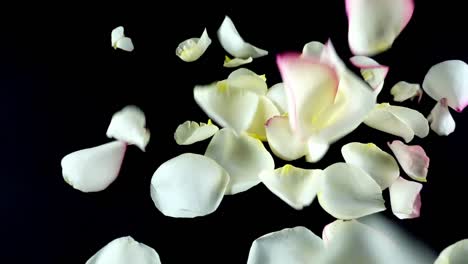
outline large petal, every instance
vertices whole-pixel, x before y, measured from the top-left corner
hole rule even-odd
[[[230,54],[235,57],[240,58],[246,59],[249,57],[256,58],[264,56],[268,54],[268,51],[258,48],[244,41],[238,32],[230,18],[227,15],[217,32],[218,38],[223,48]]]
[[[247,264],[293,264],[320,263],[315,261],[320,257],[324,250],[324,246],[321,239],[305,227],[300,226],[292,228],[288,228],[268,234],[256,239],[252,244],[249,253]]]
[[[220,165],[210,158],[205,156],[189,153],[185,153],[169,160],[159,166],[153,175],[151,182],[151,197],[156,207],[166,216],[181,218],[192,218],[209,214],[215,211],[221,202],[229,182],[229,175]]]
[[[311,170],[299,168],[288,164],[280,168],[273,170],[265,170],[261,172],[259,176],[261,180],[270,191],[296,210],[300,210],[312,203],[316,196],[317,191],[319,188],[320,177],[323,177],[323,171],[318,169]]]
[[[287,99],[285,91],[284,84],[282,83],[277,83],[268,89],[266,96],[274,103],[281,114],[285,114],[288,110]]]
[[[426,179],[428,171],[430,160],[421,146],[415,145],[405,145],[402,141],[396,140],[391,143],[388,143],[388,145],[394,154],[402,168],[408,176],[415,180],[422,182],[426,182]]]
[[[145,151],[146,146],[150,139],[150,133],[146,127],[146,120],[144,112],[136,106],[131,105],[125,107],[121,110],[117,112],[113,115],[110,123],[106,133],[107,137],[112,138],[131,144],[138,146],[141,150]]]
[[[240,68],[232,72],[231,72],[226,81],[226,84],[232,89],[245,89],[253,92],[261,96],[266,95],[268,88],[265,77],[261,75],[258,75],[254,72],[248,69],[244,68]]]
[[[199,85],[194,88],[194,98],[197,103],[210,118],[223,127],[231,127],[237,134],[247,130],[255,116],[259,100],[259,96],[251,91],[244,89],[232,89],[222,82],[205,86],[201,86]]]
[[[61,161],[62,173],[65,181],[74,188],[83,192],[97,192],[106,189],[118,176],[125,153],[127,144],[118,140],[95,147],[76,151],[65,156]]]
[[[434,131],[440,136],[447,136],[452,133],[455,129],[456,125],[454,120],[449,111],[446,99],[444,98],[437,103],[431,111],[429,116],[427,118],[430,124],[430,128]]]
[[[402,102],[409,99],[414,99],[412,98],[418,97],[418,103],[421,99],[423,94],[423,92],[419,84],[414,84],[403,81],[400,81],[393,86],[390,91],[391,95],[393,95],[393,100],[398,102]]]
[[[371,56],[387,50],[392,46],[394,41],[403,30],[409,22],[412,16],[414,9],[414,5],[413,0],[346,0],[346,11],[348,18],[348,40],[350,48],[354,54]]]
[[[340,219],[353,219],[385,210],[384,200],[382,196],[382,191],[379,185],[364,171],[352,165],[344,163],[335,163],[324,170],[324,176],[318,194],[318,200],[323,209],[333,216]]]
[[[468,66],[465,62],[458,60],[448,60],[432,66],[426,75],[423,82],[423,88],[426,93],[436,101],[446,98],[448,106],[460,113],[468,103]]]
[[[137,242],[130,236],[116,238],[101,249],[86,262],[86,264],[126,264],[130,263],[147,264],[161,264],[160,258],[157,252],[152,248],[142,243]]]
[[[196,122],[192,121],[187,121],[182,124],[178,126],[174,134],[174,138],[177,144],[182,145],[188,145],[192,144],[196,142],[202,141],[214,135],[219,129],[218,127],[212,124],[210,119],[207,124],[200,122],[200,124]]]
[[[275,105],[265,96],[261,96],[259,102],[256,113],[247,131],[248,134],[265,142],[267,139],[265,128],[266,121],[271,118],[280,114]]]
[[[300,140],[291,130],[289,122],[288,117],[284,116],[277,116],[268,120],[265,127],[266,131],[266,135],[268,143],[273,153],[278,157],[282,159],[287,161],[299,159],[306,154],[306,143]]]
[[[366,82],[377,92],[375,93],[379,93],[383,87],[385,78],[389,70],[389,66],[381,65],[376,61],[371,58],[364,56],[355,56],[349,59],[352,64],[360,69],[361,74]]]
[[[198,60],[204,53],[212,42],[208,35],[206,28],[205,28],[200,38],[191,38],[184,41],[179,44],[176,50],[176,55],[184,61],[188,62],[192,62]]]
[[[373,110],[369,113],[364,122],[368,126],[381,131],[398,136],[402,137],[406,142],[410,142],[414,137],[414,135],[423,138],[427,136],[429,132],[429,125],[427,119],[419,112],[409,108],[391,105],[387,103],[382,103],[375,106]]]
[[[406,180],[400,177],[389,187],[390,194],[392,213],[400,219],[408,219],[415,218],[419,217],[421,204],[420,192],[423,187],[421,183]]]
[[[235,135],[231,129],[224,128],[217,132],[206,149],[205,156],[212,158],[222,166],[230,174],[230,182],[225,194],[234,194],[245,191],[260,183],[259,175],[262,170],[274,170],[274,161],[271,155],[262,144],[262,142],[245,134]]]
[[[246,58],[248,59],[236,58],[232,58],[232,59],[227,56],[225,56],[225,60],[224,61],[223,66],[227,68],[232,68],[240,66],[246,64],[251,63],[253,60],[253,58],[251,57]]]
[[[380,186],[382,190],[387,188],[400,176],[398,164],[394,158],[389,154],[383,151],[373,143],[364,144],[362,143],[353,142],[347,144],[342,147],[341,152],[346,162],[360,168],[369,174]]]
[[[449,246],[442,251],[434,263],[435,264],[464,264],[468,258],[468,239],[463,239]]]

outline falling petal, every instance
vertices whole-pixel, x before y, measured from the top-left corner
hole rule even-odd
[[[210,119],[207,124],[200,122],[200,124],[196,122],[192,121],[187,121],[177,127],[176,132],[175,130],[174,138],[177,144],[182,145],[189,145],[209,138],[215,134],[219,129],[218,127],[212,124]]]
[[[232,68],[240,66],[246,64],[250,63],[254,60],[253,59],[252,57],[248,57],[247,59],[238,58],[234,58],[232,59],[227,56],[225,56],[225,58],[223,66],[228,68]]]
[[[320,58],[323,51],[325,47],[325,45],[320,42],[316,41],[312,41],[310,42],[305,44],[302,51],[302,55],[305,56],[315,58]]]
[[[276,106],[282,115],[283,114],[287,113],[288,107],[287,102],[287,98],[285,93],[285,89],[283,83],[277,83],[268,89],[268,91],[266,95]]]
[[[316,196],[317,191],[319,187],[318,185],[320,180],[319,177],[323,177],[323,171],[318,169],[312,170],[299,168],[288,164],[280,168],[273,170],[265,170],[260,173],[259,177],[268,189],[282,200],[292,207],[297,210],[301,210],[312,203]]]
[[[456,125],[454,120],[449,111],[446,99],[444,98],[439,101],[431,111],[429,116],[427,118],[430,124],[430,128],[440,136],[447,136],[452,133],[455,129]]]
[[[261,96],[266,95],[268,88],[265,77],[245,68],[239,68],[231,73],[226,80],[226,84],[232,89],[243,89],[251,91]]]
[[[212,41],[209,37],[206,28],[205,28],[200,38],[191,38],[186,40],[179,44],[176,50],[176,55],[184,61],[187,62],[192,62],[198,60],[204,53],[210,45]]]
[[[420,213],[421,201],[420,194],[422,187],[423,187],[421,183],[406,180],[400,177],[389,187],[390,192],[391,206],[393,214],[400,219],[410,219],[419,217]]]
[[[382,196],[382,191],[379,185],[364,171],[352,165],[344,163],[336,163],[324,169],[324,176],[322,179],[321,188],[318,193],[318,199],[320,204],[324,210],[333,216],[339,219],[353,219],[379,212],[385,210],[384,200]]]
[[[207,215],[215,211],[218,207],[224,195],[230,179],[228,174],[220,165],[210,158],[205,156],[189,153],[185,153],[169,160],[162,164],[155,172],[151,180],[151,197],[156,207],[166,216],[181,218],[192,218]]]
[[[116,238],[101,249],[85,263],[87,264],[126,264],[130,263],[147,264],[161,264],[161,262],[158,253],[152,248],[142,243],[137,242],[130,236]]]
[[[65,181],[74,188],[83,192],[97,192],[106,189],[118,176],[125,153],[126,149],[126,143],[118,141],[114,141],[95,147],[76,151],[65,156],[61,161],[62,173]]]
[[[268,53],[267,51],[256,47],[244,41],[238,32],[230,18],[226,16],[222,24],[218,30],[217,34],[220,42],[225,51],[237,58],[246,59],[250,57],[255,58],[261,57],[267,55]]]
[[[402,102],[409,99],[414,99],[412,98],[418,97],[418,102],[420,101],[423,94],[423,92],[419,84],[414,84],[403,81],[400,81],[392,87],[390,91],[391,95],[393,95],[393,100],[397,102]]]
[[[442,251],[434,263],[435,264],[464,264],[468,258],[468,239],[463,239],[449,246]]]
[[[106,134],[108,138],[114,138],[121,141],[125,142],[131,145],[135,145],[139,147],[143,151],[144,151],[150,139],[150,133],[146,127],[146,120],[144,112],[136,106],[130,105],[132,106],[127,106],[113,115],[111,121],[107,130]]]
[[[468,103],[468,66],[465,62],[458,60],[448,60],[432,66],[426,75],[423,82],[423,89],[430,97],[437,101],[446,98],[448,106],[457,111],[457,112],[461,112]]]
[[[230,181],[225,194],[234,194],[245,191],[261,182],[259,176],[260,172],[264,170],[274,170],[274,161],[271,155],[265,148],[260,140],[250,137],[245,134],[235,135],[231,129],[224,128],[218,131],[211,140],[205,152],[205,156],[210,157],[223,167],[230,174]]]
[[[424,182],[428,181],[426,179],[428,171],[430,160],[421,146],[415,145],[405,145],[402,141],[396,140],[391,143],[388,143],[388,145],[397,159],[400,165],[407,175],[417,181]]]
[[[377,62],[371,58],[364,56],[355,56],[350,59],[352,64],[360,69],[361,74],[364,79],[377,93],[381,93],[380,92],[383,87],[385,78],[389,70],[389,66],[381,65]]]
[[[306,144],[297,137],[293,133],[290,127],[289,120],[287,116],[275,116],[267,121],[266,125],[265,125],[267,141],[273,153],[278,157],[284,160],[288,161],[295,160],[300,158],[306,154]]]
[[[123,50],[131,52],[134,48],[133,44],[130,38],[124,36],[124,27],[120,26],[111,31],[111,39],[112,47],[115,49],[119,48]]]
[[[324,246],[321,239],[305,227],[299,226],[292,228],[288,228],[275,232],[270,233],[256,239],[252,244],[248,257],[247,264],[293,264],[316,263],[321,263],[316,261],[324,251]]]
[[[267,138],[265,128],[266,121],[275,116],[277,116],[280,114],[275,105],[270,101],[268,97],[264,96],[261,96],[258,105],[256,113],[249,128],[248,127],[247,133],[251,136],[266,142]]]
[[[317,162],[325,155],[329,148],[329,143],[319,138],[314,137],[310,137],[307,142],[308,151],[306,157],[306,161],[314,163]]]

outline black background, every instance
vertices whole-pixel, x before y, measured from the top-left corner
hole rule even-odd
[[[30,6],[19,9],[3,9],[0,43],[0,108],[1,128],[0,239],[0,263],[83,263],[98,250],[115,238],[128,235],[156,249],[164,263],[246,263],[251,242],[261,235],[288,227],[304,225],[320,236],[323,226],[334,220],[315,203],[301,211],[294,210],[271,193],[261,184],[243,193],[225,197],[217,211],[210,215],[193,219],[176,219],[163,216],[154,206],[149,194],[151,176],[161,163],[184,152],[203,153],[209,141],[200,142],[190,146],[178,146],[172,138],[177,125],[187,120],[206,121],[207,117],[194,102],[192,91],[194,85],[225,79],[232,70],[222,67],[225,53],[216,38],[216,32],[226,14],[230,16],[244,39],[271,53],[244,66],[260,74],[266,74],[269,86],[281,81],[275,63],[275,54],[286,51],[301,51],[304,44],[312,40],[325,41],[331,38],[340,56],[346,61],[351,55],[347,42],[347,23],[343,1],[310,1],[306,4],[284,2],[258,6],[234,2],[228,7],[199,3],[171,3],[167,6],[129,4],[120,6],[116,3],[103,10],[96,10],[94,6],[78,7],[55,6],[47,11]],[[391,214],[388,196],[386,191],[386,215],[436,252],[461,239],[468,237],[468,228],[465,217],[467,180],[465,152],[468,146],[468,114],[451,111],[457,124],[455,132],[447,137],[440,137],[432,132],[423,140],[416,138],[410,144],[422,144],[431,159],[428,181],[423,187],[421,218],[400,221]],[[421,83],[431,65],[452,58],[468,61],[468,45],[464,7],[454,1],[418,2],[412,20],[390,50],[376,57],[378,61],[391,67],[379,102],[389,102],[391,86],[401,80]],[[86,194],[73,189],[62,180],[60,158],[71,152],[109,142],[105,135],[112,113],[129,104],[135,104],[145,111],[152,136],[145,154],[135,147],[128,148],[119,178],[107,189],[98,193]],[[373,142],[388,152],[386,142],[397,138],[363,126],[333,145],[323,160],[315,164],[296,161],[291,164],[308,168],[323,168],[342,159],[339,148],[348,141]],[[188,38],[200,36],[205,26],[213,42],[201,59],[192,63],[184,63],[175,54],[175,49],[180,42]],[[110,48],[110,31],[120,25],[124,26],[126,35],[132,38],[136,49],[130,53]],[[401,104],[417,109],[427,116],[436,101],[425,95],[421,103],[407,102]],[[285,163],[275,159],[277,168]]]

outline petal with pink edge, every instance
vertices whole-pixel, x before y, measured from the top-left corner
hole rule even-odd
[[[423,187],[421,183],[406,180],[400,177],[389,187],[390,194],[391,206],[393,214],[400,219],[410,219],[419,217],[420,213],[421,201],[420,194],[422,187]]]
[[[287,113],[288,110],[287,99],[284,86],[283,83],[277,83],[268,89],[268,91],[266,95],[276,106],[282,115],[283,114]]]
[[[267,121],[266,125],[265,125],[267,141],[273,153],[278,157],[284,160],[289,161],[298,159],[302,157],[306,154],[306,143],[300,140],[291,130],[289,122],[288,117],[284,116],[275,116]]]
[[[249,128],[247,130],[247,134],[263,141],[267,141],[267,139],[265,127],[266,121],[275,116],[277,116],[280,114],[275,105],[271,102],[269,98],[265,96],[260,96],[259,103],[257,108],[256,113],[251,123]]]
[[[391,88],[390,92],[393,97],[393,100],[397,102],[401,102],[418,97],[418,103],[421,99],[423,94],[423,92],[419,84],[414,84],[403,81],[400,81]]]
[[[436,133],[440,136],[447,136],[452,133],[455,129],[456,125],[454,120],[450,113],[447,103],[446,99],[444,98],[437,103],[431,111],[427,118],[430,124],[430,128]]]
[[[407,175],[416,181],[425,182],[428,180],[426,178],[427,176],[430,160],[421,146],[415,145],[405,145],[402,141],[396,140],[391,143],[388,143],[388,145],[397,159],[400,165]]]
[[[371,58],[364,56],[355,56],[350,59],[351,63],[355,66],[360,69],[360,72],[365,81],[372,87],[378,95],[383,87],[385,78],[389,71],[389,67],[384,65],[380,65],[379,63]]]
[[[434,263],[435,264],[464,264],[468,258],[468,239],[463,239],[449,246],[442,251]]]

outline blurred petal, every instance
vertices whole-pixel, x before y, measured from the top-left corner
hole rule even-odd
[[[331,215],[339,219],[353,219],[379,212],[385,210],[384,200],[382,196],[382,191],[379,185],[364,171],[352,165],[344,163],[335,163],[325,169],[320,191],[318,193],[318,200],[323,209]]]
[[[419,217],[421,204],[420,192],[423,186],[419,183],[411,181],[406,180],[400,177],[389,187],[391,203],[392,211],[399,219],[410,219]]]
[[[144,112],[139,108],[135,106],[131,105],[125,107],[121,110],[115,113],[112,117],[111,121],[107,130],[106,134],[108,138],[114,138],[120,141],[126,142],[131,145],[135,145],[144,151],[150,139],[150,133],[146,126],[146,120]]]
[[[325,155],[329,148],[329,143],[319,138],[314,137],[310,137],[307,142],[307,145],[308,149],[307,150],[306,161],[314,163],[319,161]]]
[[[393,95],[393,100],[398,102],[402,102],[409,99],[414,99],[412,98],[418,97],[418,102],[420,101],[423,94],[423,92],[419,84],[412,84],[407,82],[401,81],[400,81],[392,87],[390,91],[391,95]]]
[[[294,264],[315,263],[314,261],[323,253],[324,247],[321,239],[305,227],[299,226],[292,228],[288,228],[262,236],[254,241],[250,249],[247,264]]]
[[[217,34],[220,42],[225,51],[237,58],[247,59],[249,57],[256,58],[264,56],[268,54],[267,50],[263,50],[252,45],[244,41],[238,32],[230,18],[226,16],[222,24],[218,30]]]
[[[116,238],[101,249],[86,262],[86,264],[126,264],[130,263],[147,264],[161,264],[161,262],[158,253],[152,248],[142,243],[137,242],[130,236]]]
[[[205,156],[210,157],[223,167],[230,174],[230,181],[225,194],[234,194],[245,191],[260,183],[259,173],[263,170],[274,170],[274,161],[271,155],[259,140],[243,134],[236,136],[232,130],[224,128],[217,132],[214,136],[206,149]]]
[[[268,143],[273,153],[278,157],[284,160],[288,161],[295,160],[300,158],[306,154],[306,143],[302,141],[294,135],[290,127],[288,117],[284,116],[275,116],[267,121],[265,128],[266,130],[266,135]]]
[[[65,181],[74,188],[83,192],[97,192],[106,189],[118,176],[125,153],[126,149],[126,143],[118,141],[114,141],[95,147],[76,151],[65,156],[61,161],[62,173]]]
[[[219,128],[211,123],[209,119],[207,124],[203,123],[198,124],[197,122],[191,121],[187,121],[177,127],[174,136],[176,143],[180,145],[189,145],[209,138],[215,134],[219,129]]]
[[[246,64],[251,63],[253,60],[253,58],[251,57],[246,58],[248,59],[234,58],[232,59],[227,56],[225,56],[225,60],[223,66],[228,68],[232,68],[240,66]]]
[[[323,171],[318,169],[312,170],[299,168],[288,164],[280,168],[273,170],[265,170],[261,172],[259,176],[261,180],[270,191],[296,210],[301,210],[312,203],[316,196],[317,191],[319,188],[318,184],[320,180],[319,177],[323,177]]]
[[[454,120],[449,111],[446,99],[444,98],[439,101],[431,111],[430,114],[427,118],[430,124],[430,128],[434,131],[440,136],[447,136],[452,133],[455,129],[456,125]]]
[[[419,112],[409,108],[391,105],[387,103],[382,103],[375,106],[373,110],[368,115],[364,123],[370,127],[390,134],[402,137],[406,142],[410,142],[414,137],[414,135],[423,138],[427,136],[429,132],[429,127],[427,119]]]
[[[247,133],[251,136],[266,142],[267,138],[265,128],[266,122],[271,118],[280,114],[275,105],[265,96],[261,96],[258,105],[256,113],[249,128],[248,127]]]
[[[388,143],[388,145],[397,159],[402,168],[408,176],[417,181],[424,182],[428,181],[426,179],[428,171],[430,160],[421,146],[415,145],[406,145],[402,142],[398,140],[394,140],[392,143]]]
[[[376,93],[380,93],[381,88],[383,87],[384,81],[389,70],[389,66],[381,65],[377,62],[371,58],[364,56],[353,56],[350,60],[353,65],[360,69],[361,74],[364,79],[376,92]]]
[[[258,75],[254,72],[245,68],[240,68],[233,71],[228,77],[226,81],[228,86],[232,89],[243,89],[251,91],[259,95],[266,95],[268,88],[266,83],[266,79],[262,76]]]
[[[351,51],[356,55],[363,55],[372,56],[387,50],[392,46],[394,41],[403,30],[409,22],[412,16],[414,9],[414,5],[413,0],[346,0],[346,11],[348,18],[348,40]]]
[[[287,99],[285,91],[284,84],[282,83],[277,83],[268,89],[268,91],[266,95],[276,106],[282,115],[283,114],[287,113],[288,110]]]
[[[468,258],[468,239],[463,239],[451,245],[443,250],[438,257],[434,263],[435,264],[464,264]]]
[[[189,153],[185,153],[169,160],[160,165],[153,175],[151,182],[151,196],[155,205],[161,213],[167,216],[181,218],[192,218],[207,215],[215,211],[218,207],[224,195],[229,182],[229,175],[220,165],[208,157],[196,154]]]
[[[458,113],[462,111],[468,103],[468,66],[465,62],[458,60],[448,60],[432,66],[426,75],[423,82],[423,89],[430,97],[437,101],[446,98],[448,106],[457,111]]]
[[[120,26],[116,28],[111,32],[111,39],[112,47],[115,49],[119,48],[126,51],[132,51],[134,48],[133,44],[130,38],[124,36],[124,27]]]
[[[314,58],[320,58],[321,55],[325,47],[325,45],[320,42],[316,41],[312,41],[310,42],[305,44],[302,51],[302,55]]]
[[[341,152],[346,162],[360,168],[369,174],[380,186],[382,190],[387,188],[400,176],[398,164],[394,158],[389,154],[383,151],[373,143],[364,144],[362,143],[353,142],[347,144],[342,147]]]
[[[212,41],[209,37],[206,28],[205,28],[200,38],[191,38],[184,41],[179,44],[176,50],[176,55],[184,61],[188,62],[192,62],[197,60],[203,55],[206,50],[210,45]]]

